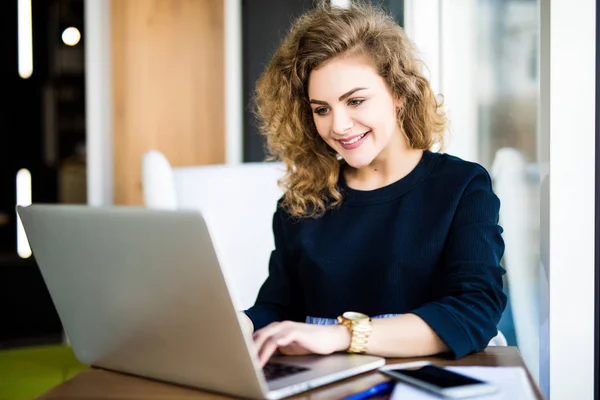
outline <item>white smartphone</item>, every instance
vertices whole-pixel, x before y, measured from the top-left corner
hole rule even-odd
[[[380,372],[394,379],[408,383],[441,396],[455,399],[459,399],[495,393],[499,390],[498,387],[492,384],[457,373],[426,361],[419,361],[400,364],[393,364],[384,366],[379,369]]]

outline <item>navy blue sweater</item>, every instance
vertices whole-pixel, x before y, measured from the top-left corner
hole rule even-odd
[[[272,322],[285,320],[308,321],[332,320],[346,311],[357,311],[372,316],[382,316],[412,313],[422,318],[447,345],[456,358],[484,349],[497,332],[496,326],[506,305],[502,281],[504,270],[499,266],[504,249],[502,229],[498,224],[500,201],[493,192],[489,175],[483,167],[452,156],[425,151],[421,162],[406,176],[393,184],[371,191],[360,191],[349,188],[341,177],[339,185],[345,198],[342,205],[321,217],[295,219],[279,206],[275,213],[273,223],[275,247],[270,259],[269,274],[258,295],[255,305],[246,312],[257,330]]]

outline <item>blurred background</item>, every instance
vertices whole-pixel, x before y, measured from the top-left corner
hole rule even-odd
[[[61,327],[34,260],[26,250],[17,251],[17,223],[14,209],[17,199],[17,175],[21,170],[21,193],[37,202],[56,203],[86,203],[85,147],[86,143],[85,114],[84,39],[81,35],[84,29],[83,0],[35,0],[27,17],[30,27],[28,59],[33,61],[33,70],[19,62],[19,53],[25,44],[20,43],[19,30],[20,15],[17,1],[2,2],[0,6],[0,44],[1,62],[0,87],[7,96],[0,111],[0,319],[0,346],[7,347],[38,343],[55,342],[62,339]]]
[[[265,153],[250,107],[254,83],[295,17],[322,2],[309,0],[7,0],[0,3],[0,89],[7,94],[0,115],[0,375],[24,383],[16,389],[0,377],[0,398],[27,398],[45,390],[83,368],[69,354],[60,322],[14,212],[15,204],[46,203],[143,205],[142,159],[149,150],[158,150],[175,167],[264,161]],[[507,249],[503,262],[507,272],[505,285],[510,302],[499,326],[509,344],[518,346],[532,374],[547,395],[549,389],[547,365],[548,353],[540,354],[540,329],[548,315],[547,264],[540,258],[540,183],[548,172],[548,139],[542,139],[538,122],[540,75],[540,1],[534,0],[372,0],[388,10],[416,43],[435,91],[444,95],[451,122],[447,152],[483,165],[490,173],[502,203],[501,218]],[[68,351],[61,355],[45,353],[43,367],[31,367],[34,359],[55,346]],[[24,361],[17,351],[30,351]],[[341,7],[349,1],[330,0]],[[62,363],[57,374],[55,365],[60,356]]]

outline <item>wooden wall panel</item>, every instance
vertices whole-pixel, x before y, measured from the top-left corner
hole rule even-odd
[[[173,166],[223,163],[225,158],[224,99],[224,19],[223,0],[113,0],[111,8],[114,115],[114,204],[142,204],[141,167],[143,153],[151,149],[157,149],[164,153]]]

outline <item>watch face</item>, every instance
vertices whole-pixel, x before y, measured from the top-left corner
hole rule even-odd
[[[364,314],[356,312],[350,312],[345,312],[343,315],[344,318],[354,321],[367,320],[371,319],[370,318],[370,317]]]

